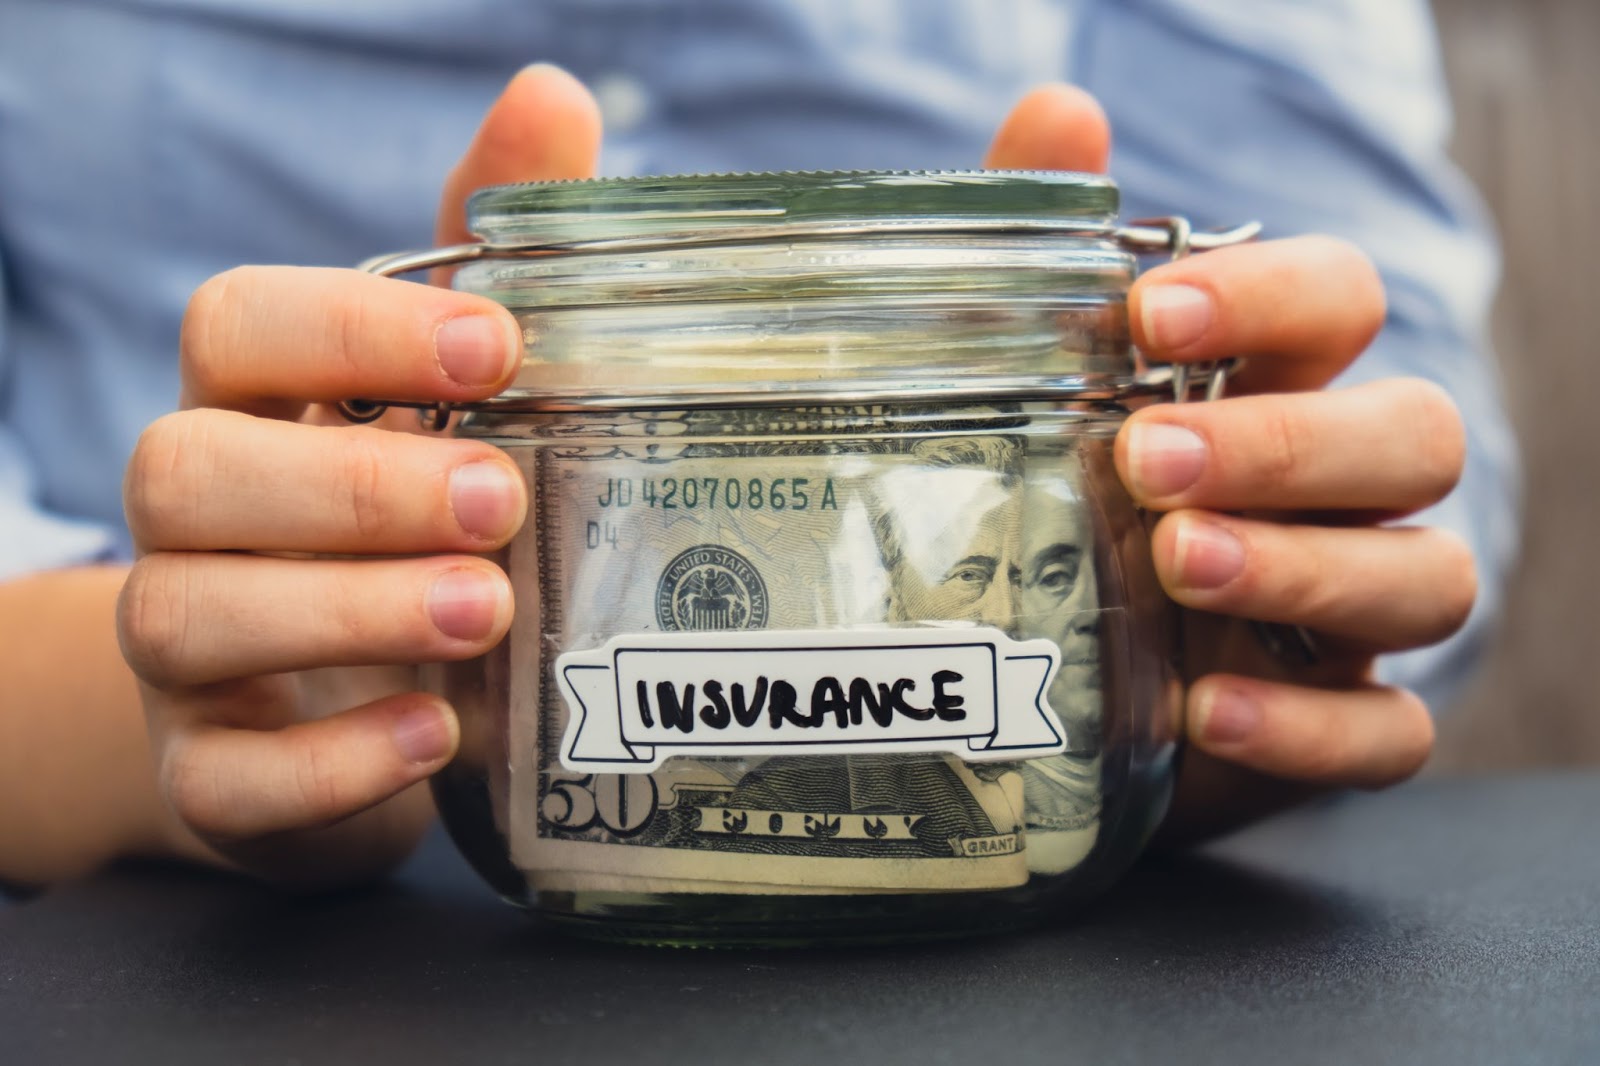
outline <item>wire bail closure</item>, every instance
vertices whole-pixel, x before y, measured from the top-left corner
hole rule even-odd
[[[1216,362],[1191,365],[1182,363],[1174,364],[1170,368],[1173,403],[1185,403],[1189,398],[1192,374],[1205,381],[1204,397],[1208,402],[1220,399],[1225,389],[1228,376],[1238,367],[1240,360],[1235,358]],[[1180,216],[1136,221],[1134,227],[1162,227],[1168,234],[1167,249],[1173,262],[1187,258],[1194,249],[1196,236],[1188,219]],[[1259,232],[1260,224],[1252,224],[1255,232],[1235,243],[1242,243],[1251,239]]]
[[[761,225],[702,234],[676,234],[666,239],[657,236],[539,244],[475,242],[433,249],[382,255],[363,261],[356,269],[379,276],[389,277],[486,260],[507,260],[562,255],[650,251],[696,244],[728,244],[801,237],[856,236],[883,231],[871,224],[832,223],[825,225]],[[1137,220],[1125,226],[1068,225],[1012,220],[964,223],[957,226],[931,219],[925,227],[898,222],[893,228],[897,234],[920,231],[975,234],[1020,233],[1106,239],[1137,255],[1167,251],[1174,261],[1192,253],[1250,242],[1262,231],[1257,221],[1220,232],[1195,232],[1187,219],[1176,217]],[[1161,369],[1142,369],[1135,384],[1157,390],[1170,382],[1174,403],[1187,401],[1196,374],[1206,382],[1206,399],[1220,398],[1236,359],[1192,368],[1181,364]],[[423,427],[437,432],[447,428],[456,405],[446,402],[348,399],[335,405],[346,420],[361,425],[379,420],[390,407],[414,408]]]

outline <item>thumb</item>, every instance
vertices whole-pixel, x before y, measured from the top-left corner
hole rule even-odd
[[[1104,173],[1109,158],[1111,135],[1108,121],[1098,102],[1087,91],[1065,84],[1049,84],[1034,89],[1021,99],[1002,123],[983,162],[984,168],[1065,170]]]
[[[484,186],[522,181],[573,179],[593,176],[601,140],[601,119],[598,105],[585,87],[572,75],[552,65],[540,64],[525,68],[515,76],[489,110],[467,150],[445,181],[435,235],[439,244],[453,244],[470,240],[465,217],[465,202],[472,192]]]

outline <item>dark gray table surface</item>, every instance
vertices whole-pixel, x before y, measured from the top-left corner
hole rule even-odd
[[[233,879],[165,869],[120,870],[0,912],[0,1063],[695,1063],[1148,1063],[1600,1063],[1600,775],[1560,775],[1488,780],[1430,780],[1281,817],[1193,855],[1147,861],[1105,900],[1069,923],[984,941],[855,950],[716,952],[598,946],[560,939],[491,898],[437,835],[393,886],[340,897],[297,902]]]

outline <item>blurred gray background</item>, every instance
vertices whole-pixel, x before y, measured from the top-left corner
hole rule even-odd
[[[1433,0],[1456,107],[1455,156],[1474,179],[1498,221],[1504,249],[1504,280],[1496,311],[1495,332],[1509,406],[1523,446],[1526,494],[1523,559],[1497,639],[1464,703],[1442,719],[1435,773],[1544,765],[1600,764],[1600,705],[1591,686],[1600,672],[1600,649],[1592,616],[1600,597],[1600,569],[1593,554],[1600,543],[1600,408],[1600,299],[1593,263],[1600,245],[1600,0]]]

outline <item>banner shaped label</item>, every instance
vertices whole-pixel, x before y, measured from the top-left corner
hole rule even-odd
[[[706,757],[747,755],[948,752],[970,762],[1012,760],[1059,754],[1065,741],[1044,696],[1059,663],[1059,648],[1047,640],[1015,641],[993,628],[963,627],[832,631],[702,631],[619,636],[600,649],[565,653],[554,665],[570,713],[560,759],[567,769],[582,772],[645,773],[679,753]]]

